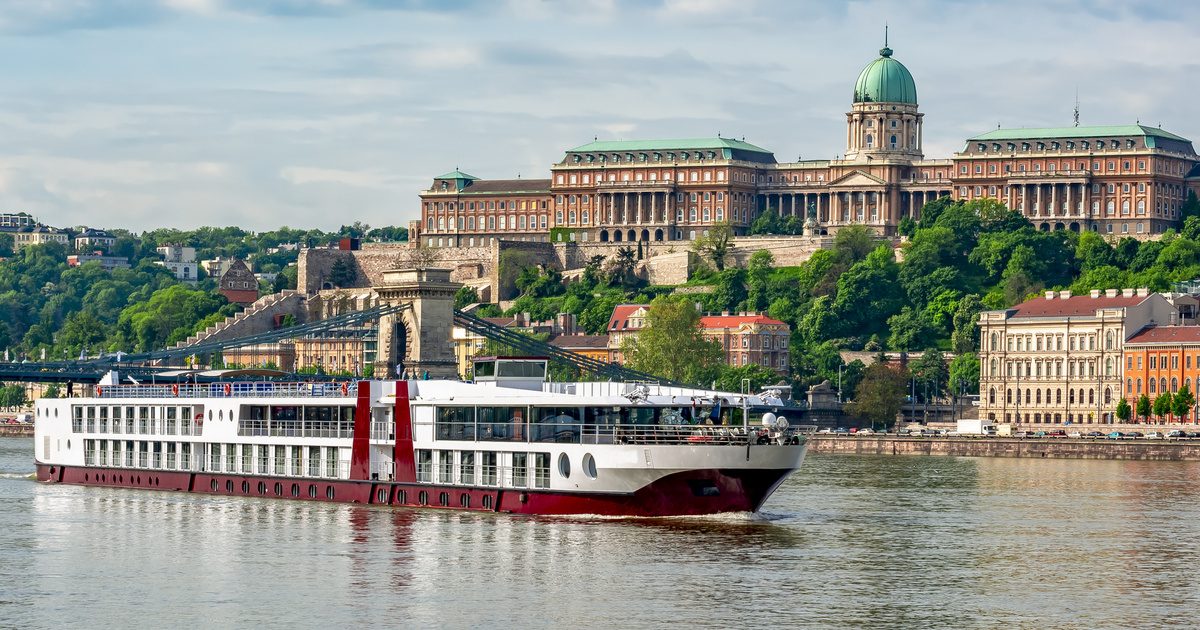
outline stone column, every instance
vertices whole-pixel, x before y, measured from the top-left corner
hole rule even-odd
[[[1060,212],[1058,197],[1058,188],[1057,184],[1051,183],[1050,188],[1051,209],[1050,216],[1052,217],[1056,216]]]

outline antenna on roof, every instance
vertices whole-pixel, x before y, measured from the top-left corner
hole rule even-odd
[[[1073,117],[1074,127],[1079,127],[1079,108],[1078,87],[1076,87],[1075,102],[1073,113]]]
[[[885,22],[885,39],[884,48],[888,47],[888,25],[886,21]]]

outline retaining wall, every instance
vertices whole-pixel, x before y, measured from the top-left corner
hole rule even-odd
[[[986,457],[1046,458],[1181,461],[1200,461],[1200,441],[1077,439],[1049,438],[1038,439],[949,437],[945,438],[924,438],[889,436],[856,437],[852,436],[814,435],[809,439],[809,449],[811,453],[834,454],[884,455],[936,455]]]

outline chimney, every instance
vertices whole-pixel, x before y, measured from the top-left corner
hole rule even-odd
[[[1105,296],[1109,298],[1112,298],[1117,297],[1118,292],[1117,289],[1106,289],[1105,292]]]
[[[1045,291],[1045,299],[1049,300],[1053,300],[1055,298],[1056,292],[1051,290],[1047,290],[1049,291]]]
[[[1067,290],[1063,291],[1060,291],[1059,294],[1060,299],[1067,299],[1071,298],[1071,291]]]
[[[1101,293],[1099,289],[1093,289],[1091,290],[1090,291],[1090,297],[1094,299],[1099,297]]]
[[[1122,294],[1122,297],[1133,297],[1134,290],[1131,288],[1125,288],[1121,290]]]
[[[1149,289],[1146,287],[1141,287],[1136,289],[1136,295],[1139,297],[1145,297],[1149,295]]]
[[[731,313],[727,310],[723,310],[721,313],[722,316],[729,316],[730,314]]]

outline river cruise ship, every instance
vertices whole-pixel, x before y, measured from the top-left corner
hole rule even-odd
[[[36,477],[42,482],[179,491],[207,494],[555,515],[671,516],[755,511],[804,460],[805,437],[788,425],[782,401],[770,394],[748,395],[635,383],[595,382],[545,383],[546,361],[492,358],[476,362],[475,382],[427,380],[369,381],[347,383],[216,382],[204,384],[100,385],[83,397],[38,400],[35,408]]]

